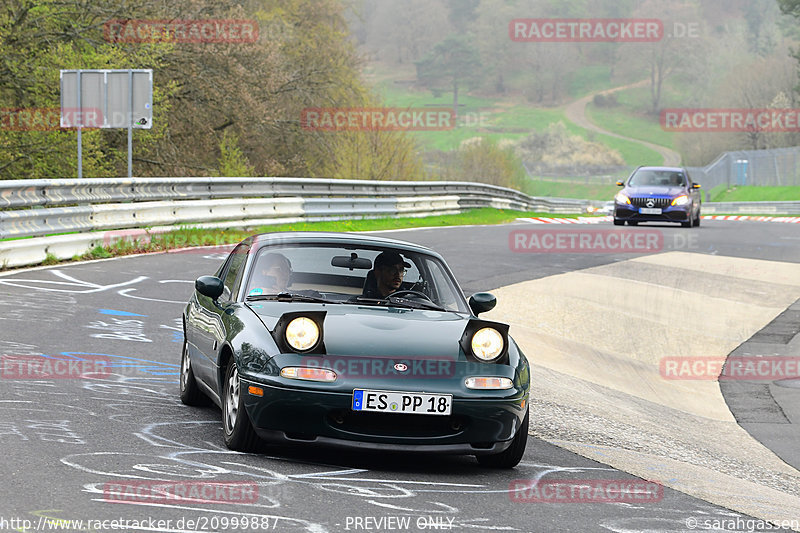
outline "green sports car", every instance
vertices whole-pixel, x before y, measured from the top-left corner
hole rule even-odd
[[[529,363],[509,334],[507,325],[478,318],[478,314],[493,309],[497,300],[489,293],[476,293],[467,301],[442,257],[428,248],[400,241],[350,234],[298,232],[262,234],[249,237],[235,247],[215,275],[200,277],[183,315],[184,338],[179,397],[186,405],[199,405],[211,400],[221,407],[225,443],[230,449],[253,452],[261,441],[294,445],[308,444],[344,448],[475,455],[482,465],[510,468],[518,464],[526,448],[528,425]]]

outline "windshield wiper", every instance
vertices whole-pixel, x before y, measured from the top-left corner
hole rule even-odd
[[[389,304],[400,307],[404,307],[416,309],[428,309],[446,312],[451,311],[432,302],[421,300],[412,300],[400,297],[394,297],[390,295],[385,299],[362,297],[360,296],[355,298],[356,302],[378,305],[384,305]]]
[[[250,295],[246,297],[246,301],[261,301],[268,300],[272,301],[289,302],[299,301],[300,302],[323,303],[338,303],[340,302],[325,299],[325,298],[295,293],[282,292],[284,293],[271,294]]]

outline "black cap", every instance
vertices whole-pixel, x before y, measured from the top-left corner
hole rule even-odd
[[[409,268],[412,266],[408,263],[407,263],[399,253],[394,251],[386,251],[381,253],[375,258],[374,263],[374,267],[389,266],[398,264],[402,264],[405,268]]]

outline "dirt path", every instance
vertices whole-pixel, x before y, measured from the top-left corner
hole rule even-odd
[[[596,94],[608,95],[615,92],[631,88],[642,86],[648,84],[647,79],[642,81],[627,85],[606,90],[586,96],[568,105],[565,110],[565,114],[568,120],[581,127],[599,133],[621,139],[638,143],[658,152],[664,159],[664,166],[679,166],[681,162],[681,157],[679,153],[668,148],[641,140],[623,136],[601,128],[590,121],[586,114],[586,107],[590,101],[592,101]]]

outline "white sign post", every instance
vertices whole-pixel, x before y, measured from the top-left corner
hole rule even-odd
[[[78,178],[82,178],[82,129],[87,127],[92,128],[128,128],[128,177],[132,178],[132,129],[150,129],[152,125],[152,87],[153,73],[152,69],[132,69],[118,70],[98,69],[60,70],[61,90],[61,116],[60,120],[62,128],[76,128],[78,135]]]

